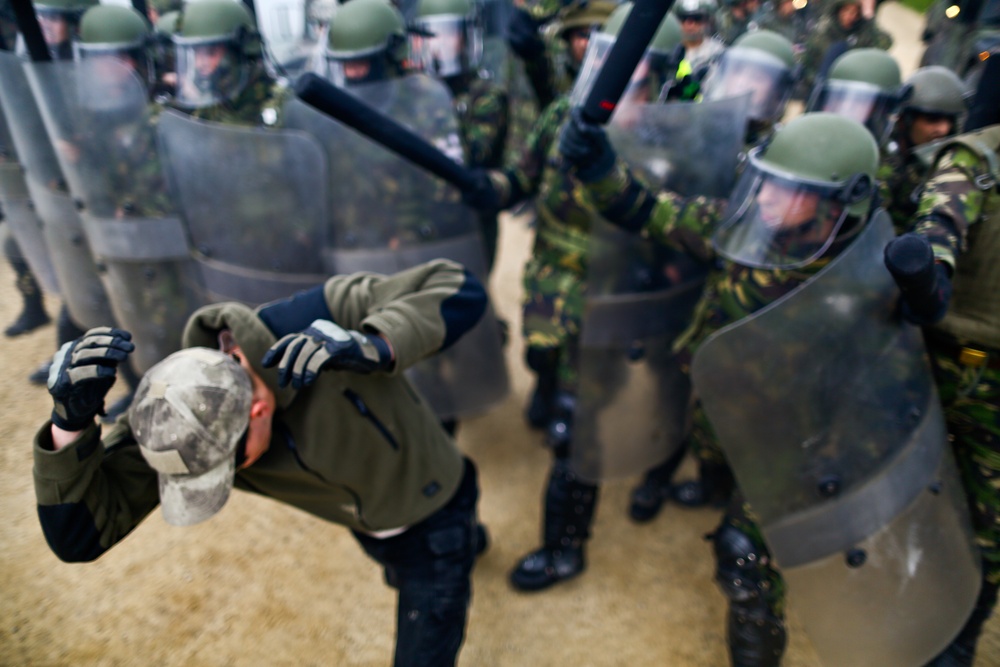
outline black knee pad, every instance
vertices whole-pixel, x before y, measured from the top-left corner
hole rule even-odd
[[[713,538],[716,563],[716,580],[723,592],[730,601],[736,603],[744,603],[761,598],[761,586],[765,580],[763,566],[767,563],[747,534],[725,521],[716,532]]]

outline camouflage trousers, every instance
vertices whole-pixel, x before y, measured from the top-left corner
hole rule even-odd
[[[976,368],[960,364],[954,356],[935,349],[932,342],[930,346],[938,390],[944,407],[950,441],[959,467],[984,565],[984,579],[992,584],[1000,583],[1000,369],[983,366]],[[989,358],[994,361],[999,353],[994,352]]]
[[[558,265],[557,261],[543,253],[532,257],[526,265],[523,280],[524,293],[522,330],[526,347],[553,350],[558,353],[557,371],[560,389],[573,393],[578,389],[579,342],[586,292],[585,278],[578,270],[569,270]]]

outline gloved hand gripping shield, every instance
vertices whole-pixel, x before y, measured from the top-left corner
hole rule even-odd
[[[866,211],[873,191],[872,179],[866,173],[846,174],[842,180],[823,180],[804,174],[783,170],[772,162],[760,159],[765,148],[759,147],[751,151],[749,161],[734,190],[722,223],[712,239],[718,253],[738,264],[763,269],[793,269],[807,265],[824,254],[840,234],[842,238]]]

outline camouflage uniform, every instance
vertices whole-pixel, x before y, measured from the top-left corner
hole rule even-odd
[[[472,79],[468,87],[454,95],[454,105],[458,118],[466,165],[470,167],[497,168],[502,166],[509,125],[509,102],[507,92],[500,86],[486,79],[476,77]],[[498,231],[497,216],[496,212],[481,212],[479,218],[488,270],[492,270],[496,255]]]
[[[905,150],[897,139],[896,144],[898,148],[889,151],[884,155],[877,174],[881,203],[890,215],[897,233],[902,233],[910,225],[917,210],[917,202],[913,197],[914,193],[926,177],[928,166],[911,150]]]
[[[844,2],[837,2],[832,5],[828,14],[819,23],[806,43],[806,47],[803,56],[802,90],[807,91],[811,90],[828,51],[833,45],[842,42],[846,43],[849,49],[862,48],[875,48],[887,50],[893,45],[893,39],[889,34],[881,30],[873,19],[859,18],[858,22],[850,29],[844,29],[837,19],[837,11]]]
[[[913,230],[929,238],[937,259],[955,268],[954,292],[949,313],[941,323],[925,329],[941,399],[944,405],[950,440],[959,465],[983,561],[983,585],[973,615],[946,654],[956,650],[970,660],[980,628],[995,606],[1000,578],[1000,390],[1000,330],[995,313],[1000,312],[995,296],[1000,292],[995,260],[1000,248],[1000,192],[997,188],[998,169],[987,161],[985,152],[972,150],[964,141],[970,137],[988,151],[1000,151],[1000,125],[957,138],[941,153],[923,190]]]
[[[775,8],[760,17],[759,28],[774,31],[784,36],[796,45],[796,52],[799,53],[802,48],[808,34],[807,21],[803,11],[797,10],[787,17],[780,16]]]

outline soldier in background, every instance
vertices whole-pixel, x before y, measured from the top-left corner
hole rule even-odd
[[[927,156],[917,149],[958,133],[967,110],[967,87],[952,71],[940,66],[928,66],[918,70],[905,81],[910,90],[910,95],[903,103],[891,135],[891,141],[879,169],[880,193],[883,205],[892,217],[897,231],[901,233],[909,227],[916,213],[919,199],[918,186],[925,180],[929,166]]]
[[[759,18],[759,27],[779,33],[791,41],[795,46],[795,51],[797,58],[805,51],[805,44],[809,34],[808,22],[805,10],[797,9],[795,0],[779,0]]]
[[[697,73],[705,68],[721,53],[725,50],[725,44],[714,35],[713,19],[716,6],[709,0],[680,0],[673,6],[672,10],[680,23],[683,34],[683,43],[685,50],[685,59],[693,72]]]
[[[868,47],[888,50],[892,45],[893,41],[890,35],[879,28],[873,18],[865,18],[862,12],[862,0],[836,0],[830,3],[827,15],[822,18],[806,43],[806,48],[803,57],[803,74],[802,87],[803,95],[812,89],[817,77],[824,75],[831,62],[845,50]]]
[[[730,45],[739,37],[745,33],[756,29],[759,24],[759,13],[761,9],[759,0],[725,0],[717,15],[718,36],[726,45]]]
[[[411,58],[414,67],[444,82],[452,94],[455,111],[458,117],[466,165],[473,168],[497,169],[502,166],[507,135],[509,113],[507,92],[495,82],[479,75],[477,67],[482,54],[482,27],[477,15],[477,5],[471,0],[421,0],[417,5],[415,25],[423,34],[411,34]],[[496,212],[480,211],[480,224],[488,270],[492,268],[496,256],[498,229]]]

